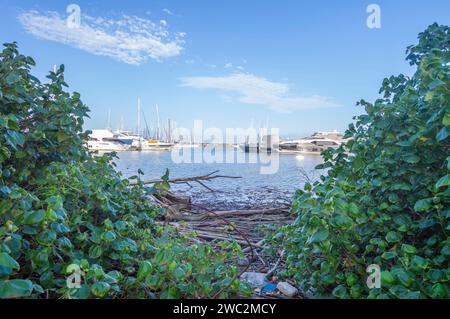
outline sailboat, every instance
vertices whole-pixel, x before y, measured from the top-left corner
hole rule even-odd
[[[168,142],[161,141],[161,134],[160,123],[159,108],[157,104],[156,105],[156,111],[157,121],[156,134],[155,138],[151,139],[147,139],[145,144],[142,149],[143,150],[170,150],[174,145],[170,140],[170,134],[171,136],[170,129],[170,119],[169,122],[169,133],[167,134],[169,138]],[[147,132],[149,132],[148,127],[147,125]]]
[[[141,101],[139,97],[137,100],[137,134],[130,131],[119,130],[114,133],[118,134],[120,140],[126,144],[130,145],[130,150],[145,151],[159,151],[170,150],[174,144],[170,142],[164,142],[160,141],[160,129],[159,110],[157,105],[156,107],[156,112],[158,121],[157,125],[156,138],[150,138],[141,136],[141,115],[143,115],[146,128],[146,136],[150,135],[149,130],[145,116],[141,108]]]

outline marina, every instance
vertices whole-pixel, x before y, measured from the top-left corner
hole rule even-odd
[[[156,179],[162,176],[167,168],[171,177],[182,177],[202,175],[218,170],[220,174],[232,176],[241,176],[241,179],[219,179],[212,181],[207,185],[215,191],[210,191],[199,185],[174,184],[171,189],[176,193],[191,196],[194,202],[201,204],[205,204],[218,209],[244,209],[254,207],[267,207],[285,204],[291,200],[295,192],[309,179],[319,178],[320,172],[314,171],[314,167],[323,162],[319,155],[312,154],[300,155],[288,155],[279,157],[279,169],[275,174],[263,175],[259,173],[262,162],[249,163],[247,154],[236,148],[225,148],[225,155],[233,155],[236,159],[235,163],[183,163],[177,164],[172,161],[171,152],[121,152],[117,154],[118,158],[115,162],[119,171],[126,177],[137,175],[139,168],[144,172],[142,179]],[[193,157],[195,152],[204,153],[209,151],[199,147],[192,150]],[[274,154],[265,156],[277,156]],[[266,161],[265,157],[262,161]]]

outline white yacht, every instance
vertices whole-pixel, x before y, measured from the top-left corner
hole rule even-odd
[[[246,153],[254,153],[252,152],[261,153],[267,153],[276,152],[279,150],[275,148],[272,147],[274,146],[273,141],[273,136],[271,135],[266,135],[261,138],[257,137],[256,141],[250,141],[250,137],[247,136],[245,143],[243,144],[238,145],[239,148]]]
[[[130,149],[130,145],[121,140],[119,135],[115,133],[108,129],[94,129],[90,135],[89,133],[89,138],[87,144],[88,150],[93,151],[126,151]]]
[[[170,150],[174,145],[173,143],[163,142],[156,140],[150,139],[146,139],[134,133],[129,131],[118,130],[114,132],[119,140],[126,144],[130,146],[130,150],[151,151],[166,150]]]
[[[319,154],[328,148],[332,148],[337,149],[343,142],[343,135],[336,131],[331,132],[316,132],[311,136],[296,140],[291,140],[282,142],[281,141],[279,145],[281,154]]]
[[[163,142],[156,140],[144,140],[143,144],[142,142],[141,145],[141,150],[144,151],[151,151],[166,150],[170,150],[174,145],[175,144],[167,142]]]

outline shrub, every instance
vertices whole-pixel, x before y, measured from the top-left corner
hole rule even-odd
[[[29,73],[34,59],[19,54],[16,43],[6,44],[0,56],[0,298],[22,297],[43,298],[71,297],[82,298],[132,298],[211,297],[228,284],[236,276],[237,268],[226,265],[233,250],[226,247],[217,252],[207,245],[188,245],[186,240],[169,229],[160,227],[154,220],[161,212],[149,202],[147,195],[158,188],[146,188],[141,184],[133,187],[114,170],[111,154],[92,158],[85,148],[86,133],[82,133],[83,118],[87,116],[88,108],[81,102],[79,93],[68,93],[63,89],[68,86],[64,81],[63,66],[48,75],[49,83],[44,84]],[[76,270],[83,275],[80,289],[68,288],[66,278]],[[244,289],[236,280],[221,296]]]
[[[298,191],[293,207],[298,216],[294,224],[284,228],[288,274],[292,275],[307,289],[314,288],[318,296],[334,296],[340,298],[450,298],[449,278],[450,232],[450,174],[449,140],[450,130],[450,42],[449,27],[433,24],[419,35],[419,44],[407,48],[407,61],[417,69],[411,79],[403,75],[389,77],[384,80],[380,92],[384,95],[373,104],[362,100],[358,104],[365,107],[366,114],[356,117],[346,132],[348,143],[336,150],[328,150],[323,153],[324,163],[318,166],[328,172],[312,185],[306,184],[303,190]],[[366,285],[366,267],[374,263],[381,267],[381,289],[369,289]]]

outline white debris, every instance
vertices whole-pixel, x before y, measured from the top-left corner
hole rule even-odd
[[[266,274],[264,273],[250,272],[246,272],[242,274],[240,278],[244,281],[251,285],[253,287],[261,287],[265,286],[268,282],[266,278]]]
[[[277,286],[277,288],[280,292],[286,296],[291,298],[298,294],[298,289],[286,282],[279,282]]]

